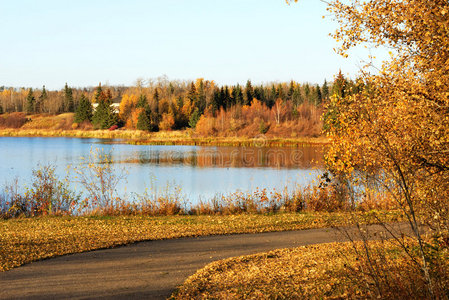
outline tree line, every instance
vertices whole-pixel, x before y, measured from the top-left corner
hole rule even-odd
[[[239,84],[219,86],[213,81],[200,78],[193,81],[170,81],[164,78],[147,82],[139,81],[133,86],[101,86],[86,88],[75,88],[67,85],[60,91],[48,91],[44,86],[37,90],[21,88],[12,88],[0,87],[0,113],[21,112],[28,114],[51,114],[74,113],[74,124],[92,124],[94,128],[105,129],[113,126],[150,131],[196,128],[199,123],[204,134],[212,134],[226,130],[235,132],[250,125],[255,126],[260,133],[266,133],[270,127],[278,126],[286,122],[294,122],[304,118],[306,122],[312,121],[320,125],[320,115],[331,94],[338,93],[343,81],[348,85],[357,86],[353,81],[345,79],[340,71],[334,82],[329,83],[325,80],[322,85],[305,83],[301,84],[294,81],[287,82],[253,85],[249,79],[243,87]],[[119,104],[119,113],[115,114],[113,103]],[[318,125],[316,133],[320,130]]]

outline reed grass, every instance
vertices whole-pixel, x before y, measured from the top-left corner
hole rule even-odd
[[[121,129],[112,131],[106,130],[90,130],[68,129],[51,129],[25,128],[15,129],[7,128],[5,129],[0,129],[0,136],[9,137],[63,137],[86,138],[113,139],[122,139],[131,144],[140,145],[184,145],[213,146],[243,146],[248,147],[252,146],[275,147],[297,147],[303,145],[321,145],[329,143],[326,137],[322,137],[315,138],[311,137],[285,138],[264,138],[258,137],[254,138],[250,137],[195,137],[191,130],[158,132],[152,133],[136,130],[129,130]],[[48,126],[60,126],[52,124]]]

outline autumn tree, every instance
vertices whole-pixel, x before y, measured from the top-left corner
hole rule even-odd
[[[449,88],[449,2],[440,0],[378,0],[364,1],[356,0],[346,1],[334,0],[327,5],[340,25],[334,36],[340,42],[339,53],[347,57],[349,49],[359,45],[368,44],[372,47],[384,47],[390,51],[390,59],[384,62],[375,76],[364,70],[354,91],[348,90],[339,73],[333,92],[330,107],[338,109],[327,129],[331,144],[327,157],[328,164],[335,173],[343,175],[353,183],[360,183],[363,178],[375,181],[393,197],[411,226],[416,245],[412,252],[404,245],[404,255],[409,258],[409,273],[417,278],[410,287],[413,291],[412,295],[417,298],[446,298],[448,278],[447,253],[449,245]],[[371,277],[376,281],[366,283],[375,286],[378,297],[391,298],[401,298],[390,286],[393,282],[385,282],[382,276],[377,275],[372,263]],[[421,224],[427,224],[431,239],[421,234]]]

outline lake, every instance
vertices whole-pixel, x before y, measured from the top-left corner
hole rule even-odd
[[[40,165],[50,164],[55,166],[57,175],[62,179],[67,173],[67,166],[74,166],[85,163],[82,157],[88,157],[91,149],[100,149],[111,154],[116,169],[125,169],[127,173],[126,181],[122,181],[116,190],[121,197],[130,197],[134,194],[151,193],[163,193],[168,190],[174,191],[176,186],[180,188],[182,195],[194,203],[200,199],[208,200],[217,195],[226,195],[237,191],[250,192],[257,188],[271,190],[293,189],[298,186],[305,186],[311,183],[319,176],[323,161],[323,146],[304,146],[296,148],[236,147],[129,145],[120,140],[110,139],[50,138],[28,137],[0,137],[0,188],[17,177],[22,188],[30,186],[32,171]],[[72,182],[72,188],[79,190],[80,186]]]

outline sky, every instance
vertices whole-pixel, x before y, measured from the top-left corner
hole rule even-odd
[[[74,87],[95,86],[100,82],[111,85],[133,85],[138,78],[146,80],[164,75],[173,80],[193,80],[201,77],[222,84],[244,83],[249,79],[254,83],[290,81],[317,83],[333,80],[335,74],[341,69],[345,75],[353,77],[358,71],[365,53],[355,53],[345,60],[332,50],[338,45],[328,34],[335,31],[337,25],[328,14],[323,3],[317,0],[303,0],[298,4],[287,5],[284,0],[75,0],[20,0],[10,1],[2,0],[0,20],[0,86],[29,87],[38,88],[44,85],[49,89],[61,89],[66,82]]]

